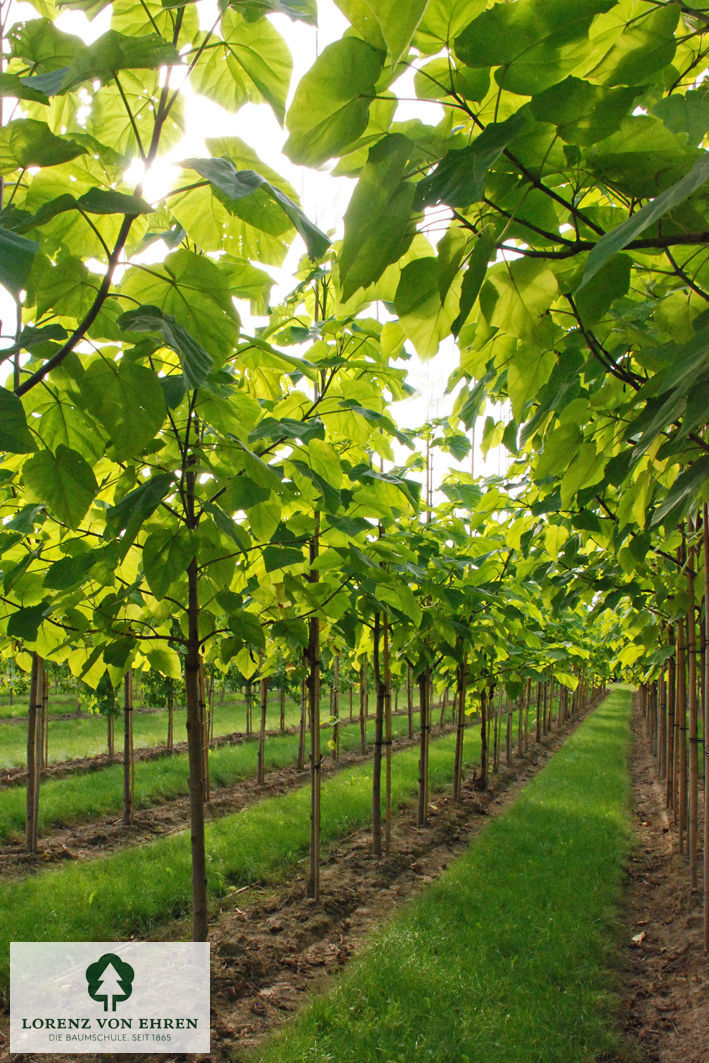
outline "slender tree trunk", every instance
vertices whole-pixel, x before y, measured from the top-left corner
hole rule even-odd
[[[41,658],[34,652],[32,659],[28,713],[26,806],[25,835],[25,847],[27,852],[33,853],[37,852],[38,836],[38,819],[40,778],[37,742],[38,732],[38,719],[41,708],[41,691],[43,684],[43,668]]]
[[[198,626],[199,610],[197,561],[194,557],[188,567],[188,632],[185,661],[186,721],[189,769],[191,851],[192,859],[192,888],[193,910],[192,938],[196,941],[206,941],[208,936],[207,907],[207,887],[204,818],[205,789],[204,784],[204,733],[200,711],[199,674],[201,661]],[[186,480],[193,501],[194,497],[194,473],[188,469]]]
[[[122,820],[123,826],[132,826],[134,818],[134,753],[133,732],[133,680],[132,671],[128,670],[124,678],[124,710],[123,714],[124,726],[123,779],[123,799]]]
[[[279,695],[279,729],[281,734],[284,734],[286,729],[285,724],[286,702],[286,690],[284,685],[280,690]]]
[[[381,771],[382,757],[385,693],[380,658],[380,632],[381,628],[380,613],[376,612],[374,618],[373,649],[373,668],[376,700],[375,719],[375,730],[372,785],[372,848],[373,856],[378,859],[382,854],[381,807]]]
[[[688,549],[687,573],[689,605],[687,617],[688,688],[689,736],[689,781],[689,817],[688,834],[691,890],[696,890],[698,886],[698,803],[699,799],[698,776],[698,712],[697,689],[697,656],[695,610],[695,554],[691,543]]]
[[[420,741],[417,822],[418,828],[427,825],[428,800],[428,771],[429,749],[430,719],[429,694],[429,669],[425,668],[418,677],[420,705]]]
[[[408,739],[413,739],[414,732],[413,721],[413,674],[411,666],[407,663],[407,705],[408,727]]]
[[[503,687],[501,682],[499,686],[498,696],[495,707],[495,712],[493,724],[493,772],[497,773],[499,766],[499,741],[502,709]]]
[[[174,750],[174,694],[173,679],[168,679],[167,696],[168,721],[167,744],[167,749],[171,754]]]
[[[367,679],[366,672],[366,656],[360,665],[359,681],[360,703],[360,715],[359,719],[360,725],[360,741],[362,754],[365,754],[367,746],[366,733],[367,699],[366,686]]]
[[[658,775],[661,780],[666,779],[667,708],[666,685],[664,672],[662,672],[659,678],[658,687]]]
[[[300,717],[299,728],[299,739],[297,759],[297,771],[304,771],[305,740],[308,699],[308,690],[306,677],[304,676],[301,681]]]
[[[703,934],[705,951],[709,952],[709,758],[709,737],[707,730],[709,723],[709,652],[704,652],[704,726],[703,730],[704,740],[704,842],[703,860],[704,871],[703,892],[704,918]],[[702,512],[703,534],[704,600],[705,647],[709,647],[709,507],[705,502]]]
[[[350,678],[349,680],[350,684],[348,693],[349,695],[349,722],[352,723],[354,719],[353,697],[354,693],[354,689]]]
[[[259,689],[260,697],[260,720],[258,746],[257,775],[257,784],[262,787],[265,783],[265,742],[267,715],[268,693],[268,678],[261,674],[260,679]],[[261,673],[263,669],[263,656],[261,652],[259,655],[259,665]]]
[[[112,761],[115,757],[115,720],[113,712],[109,712],[106,717],[107,723],[107,748],[108,756]]]
[[[383,627],[383,660],[384,696],[385,761],[385,855],[390,856],[391,850],[392,807],[391,798],[391,785],[392,781],[391,770],[392,736],[391,676],[389,650],[389,624],[385,615]]]
[[[687,700],[685,627],[681,620],[677,623],[678,637],[677,660],[678,689],[676,710],[679,726],[679,786],[678,813],[679,849],[680,853],[685,853],[685,838],[687,823]]]
[[[666,779],[666,806],[668,810],[674,812],[675,777],[676,705],[676,675],[675,638],[672,624],[668,630],[668,637],[669,643],[672,648],[672,653],[668,661],[667,702],[668,721],[667,726]]]
[[[464,654],[457,671],[458,680],[457,697],[457,715],[456,740],[454,766],[453,797],[454,803],[460,804],[462,799],[463,754],[464,748],[465,720],[465,705],[467,674],[467,662]]]
[[[535,738],[537,743],[541,742],[542,730],[541,710],[542,704],[542,684],[537,681],[536,723],[536,733]]]
[[[488,774],[488,769],[487,712],[487,692],[484,688],[481,694],[481,722],[480,726],[481,740],[481,767],[480,786],[482,790],[487,790]]]
[[[441,702],[439,722],[439,729],[443,732],[446,720],[446,714],[448,706],[449,692],[447,682],[444,688]]]
[[[203,734],[202,743],[203,767],[203,790],[205,803],[210,800],[209,755],[209,721],[206,702],[203,661],[200,654],[200,665],[198,675],[198,687],[200,722]]]
[[[511,712],[509,703],[507,704],[506,721],[506,729],[505,750],[506,766],[510,768],[511,762]]]
[[[333,719],[333,737],[332,756],[335,761],[339,760],[340,746],[339,696],[339,672],[340,660],[339,655],[335,655],[333,665],[333,684],[331,690],[331,715]]]
[[[529,710],[531,702],[531,679],[528,678],[526,682],[524,708],[524,744],[525,752],[527,752],[529,748]]]
[[[245,687],[246,720],[246,737],[250,737],[252,730],[252,707],[253,689],[251,680],[247,680]]]
[[[321,762],[320,739],[320,621],[315,615],[309,621],[308,662],[308,700],[311,743],[310,759],[311,779],[310,835],[309,858],[309,872],[307,886],[307,896],[318,902],[320,895],[320,806]],[[316,516],[315,532],[310,544],[310,561],[312,566],[318,555],[319,520]],[[310,568],[309,581],[315,583],[318,579],[317,570]]]

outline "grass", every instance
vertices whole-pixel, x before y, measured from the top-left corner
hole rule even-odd
[[[91,757],[107,752],[107,726],[105,716],[86,715],[72,720],[49,720],[49,759],[52,764],[77,758]],[[136,748],[165,745],[167,736],[167,710],[154,713],[134,713],[134,744]],[[26,727],[20,724],[0,725],[0,769],[18,767],[26,764]],[[232,703],[214,707],[214,736],[243,730],[245,726],[245,706]],[[174,742],[186,741],[186,709],[176,707],[174,715]],[[300,706],[289,698],[286,703],[286,726],[294,726],[299,720]],[[268,720],[270,728],[278,727],[279,715],[278,699],[274,695],[269,702]],[[115,726],[115,741],[117,750],[121,748],[122,736],[122,720],[117,716]],[[258,706],[254,704],[254,724],[257,720]]]
[[[262,1063],[310,1061],[345,1063],[407,1063],[411,1060],[441,1063],[521,1063],[587,1063],[616,1056],[619,1045],[612,1018],[614,1002],[613,945],[622,890],[622,865],[631,844],[628,769],[630,693],[617,690],[585,721],[543,771],[528,784],[513,807],[491,823],[470,849],[396,919],[372,938],[364,952],[334,983],[263,1049],[247,1056]]]
[[[11,705],[8,694],[0,696],[0,720],[26,717],[28,710],[28,693],[16,694]],[[48,713],[57,715],[62,714],[75,713],[77,708],[76,695],[64,693],[51,694],[48,703]]]
[[[0,887],[0,993],[7,989],[10,940],[122,940],[133,936],[146,937],[167,920],[185,915],[191,903],[190,842],[188,831],[87,862],[68,865],[4,883]],[[219,819],[207,825],[208,885],[211,897],[221,896],[230,888],[256,882],[280,882],[308,851],[310,788],[306,785],[280,796],[265,799],[237,813]],[[367,825],[371,816],[371,763],[366,763],[343,771],[322,782],[322,839],[325,844]],[[392,755],[392,796],[394,807],[414,797],[417,788],[418,750],[414,747]],[[430,742],[430,784],[432,794],[449,786],[453,777],[454,733]],[[479,731],[471,729],[466,735],[465,762],[468,766],[479,756]]]
[[[43,781],[40,790],[40,833],[60,825],[90,820],[95,817],[121,813],[123,794],[123,765],[115,764],[98,770],[83,777],[79,786],[73,776]],[[135,770],[135,809],[145,809],[189,793],[187,754],[176,754],[154,760],[137,762]],[[238,782],[255,774],[257,765],[257,744],[255,738],[241,744],[216,748],[209,753],[211,789]],[[24,835],[26,794],[25,786],[14,786],[0,791],[0,841],[16,840]],[[297,758],[298,735],[267,735],[265,746],[266,771],[293,764]],[[360,741],[359,723],[340,725],[340,747],[342,752],[357,748]],[[392,719],[393,736],[405,734],[407,729],[406,717],[398,716]],[[373,740],[374,723],[371,719],[368,724],[368,739]],[[323,742],[329,733],[323,731]]]

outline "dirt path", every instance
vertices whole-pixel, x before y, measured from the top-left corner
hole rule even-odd
[[[119,813],[56,829],[40,837],[38,854],[26,854],[23,842],[0,844],[1,878],[30,873],[60,861],[89,860],[154,839],[159,836],[178,832],[189,828],[189,796],[185,795],[137,812],[133,826],[123,827]],[[266,797],[278,795],[305,784],[309,777],[309,769],[298,771],[295,764],[267,772],[265,786],[258,786],[255,775],[256,746],[254,744],[254,776],[212,791],[212,797],[207,808],[207,820],[215,819],[238,811]],[[337,762],[327,756],[323,762],[323,777],[328,777],[343,769],[371,758],[371,745],[364,755],[357,749],[342,754]],[[393,751],[406,748],[417,742],[418,738],[399,737],[392,740]],[[453,729],[448,725],[445,734]]]
[[[651,755],[638,708],[633,722],[634,740],[631,766],[634,790],[633,810],[638,842],[629,870],[625,955],[627,992],[623,1009],[628,1037],[638,1048],[641,1063],[709,1063],[709,961],[702,945],[701,894],[691,894],[686,859],[678,853],[676,833],[670,826],[665,809],[664,784],[658,783],[654,761]]]

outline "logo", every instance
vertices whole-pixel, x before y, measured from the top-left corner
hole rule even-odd
[[[121,959],[113,953],[106,953],[87,968],[85,974],[88,985],[88,994],[94,1001],[103,1001],[105,1011],[116,1011],[116,1004],[129,999],[132,994],[132,985],[134,977],[134,970],[132,966]]]

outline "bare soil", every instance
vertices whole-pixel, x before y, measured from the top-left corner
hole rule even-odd
[[[677,835],[666,814],[664,784],[658,781],[655,763],[649,749],[640,710],[636,707],[633,724],[634,738],[631,764],[634,793],[633,812],[638,843],[629,868],[624,953],[626,994],[622,1013],[630,1045],[640,1063],[709,1063],[709,958],[703,948],[703,925],[701,892],[690,891],[687,857],[678,852]]]

